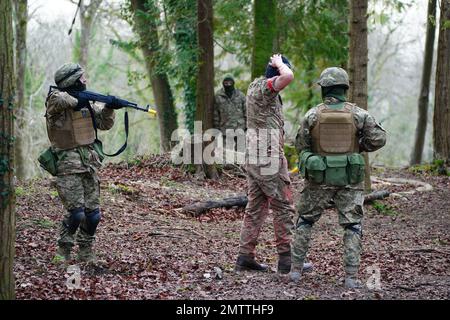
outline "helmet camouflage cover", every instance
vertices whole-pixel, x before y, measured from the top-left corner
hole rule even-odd
[[[55,72],[54,78],[56,85],[61,88],[66,88],[71,86],[75,84],[75,83],[81,76],[84,72],[83,68],[78,64],[74,63],[67,63],[63,65]]]
[[[332,67],[324,70],[321,74],[318,83],[321,87],[327,87],[339,85],[343,85],[349,88],[349,78],[347,73],[344,69],[337,67]]]

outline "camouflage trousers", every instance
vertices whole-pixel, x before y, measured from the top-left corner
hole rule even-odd
[[[73,247],[75,243],[75,237],[77,243],[81,246],[91,246],[96,237],[91,235],[87,231],[86,219],[82,220],[76,234],[72,234],[68,228],[72,210],[83,209],[85,213],[92,212],[100,207],[100,189],[98,177],[96,173],[84,172],[86,173],[79,173],[57,176],[56,181],[57,190],[60,198],[66,210],[63,220],[60,227],[58,243],[60,246]]]
[[[321,189],[307,184],[302,193],[301,199],[298,205],[298,218],[296,222],[292,253],[292,264],[298,267],[302,266],[306,257],[310,242],[313,224],[319,220],[324,210],[329,204],[332,199],[338,212],[339,223],[344,229],[344,234],[343,238],[344,246],[344,252],[343,257],[345,270],[347,274],[357,274],[360,263],[362,230],[361,229],[361,223],[363,216],[363,191],[352,189]]]
[[[268,181],[262,181],[248,175],[248,202],[241,229],[239,254],[255,257],[257,241],[262,226],[269,213],[269,209],[272,209],[274,217],[273,221],[277,251],[281,255],[291,252],[291,237],[293,226],[292,218],[294,214],[294,209],[292,203],[292,195],[289,183],[278,177]]]

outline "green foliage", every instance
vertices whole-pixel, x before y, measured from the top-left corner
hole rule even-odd
[[[264,74],[267,65],[268,59],[274,52],[273,47],[276,36],[277,29],[276,14],[277,10],[276,5],[276,1],[272,0],[255,0],[253,8],[254,21],[253,30],[253,39],[252,44],[253,48],[252,55],[252,71],[251,69],[252,78],[258,77]]]
[[[279,5],[278,12],[278,40],[281,52],[287,55],[293,64],[295,77],[293,84],[287,87],[283,96],[287,100],[294,101],[293,105],[289,108],[286,117],[296,128],[301,114],[321,102],[321,96],[319,88],[315,84],[322,70],[327,67],[334,66],[340,66],[345,68],[348,57],[348,20],[349,10],[347,0],[309,0],[300,2],[292,0]]]
[[[247,0],[230,0],[226,1],[215,1],[214,6],[214,36],[216,41],[223,49],[223,54],[217,58],[222,58],[224,54],[229,53],[234,54],[239,62],[245,66],[249,66],[251,62],[252,38],[252,25],[253,21],[252,8],[252,2]],[[237,76],[242,72],[242,68],[241,70],[233,70],[233,74]]]
[[[437,159],[430,163],[426,163],[413,166],[408,169],[411,172],[417,174],[422,174],[441,175],[445,175],[450,176],[450,170],[446,169],[445,164],[445,160],[439,159]]]
[[[164,0],[163,2],[166,7],[169,14],[166,18],[166,28],[161,34],[164,43],[169,43],[175,39],[174,47],[167,45],[165,49],[168,56],[172,55],[176,58],[171,60],[167,67],[168,74],[176,79],[176,88],[183,90],[183,99],[186,128],[193,134],[196,105],[196,87],[198,64],[197,66],[198,54],[197,25],[197,15],[196,4],[188,0]]]
[[[398,215],[398,212],[390,206],[379,201],[374,201],[373,206],[374,209],[379,213],[383,215],[388,216],[394,217]]]
[[[44,229],[51,229],[55,226],[55,222],[49,219],[44,217],[45,218],[33,219],[33,223],[40,227]]]
[[[15,189],[15,193],[16,197],[21,197],[27,194],[26,190],[22,187],[18,186],[20,187],[16,187]]]

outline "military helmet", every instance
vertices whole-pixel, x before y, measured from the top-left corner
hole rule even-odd
[[[321,87],[327,87],[341,85],[345,86],[349,89],[349,78],[347,73],[344,69],[337,67],[332,67],[324,70],[321,74],[318,83]]]
[[[63,65],[55,72],[54,78],[56,85],[60,88],[66,88],[71,86],[75,84],[75,83],[81,76],[84,72],[83,68],[78,64],[74,63],[67,63]]]

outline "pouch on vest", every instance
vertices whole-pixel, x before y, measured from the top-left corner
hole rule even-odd
[[[364,158],[361,154],[355,153],[354,154],[348,155],[348,164],[349,162],[348,171],[348,176],[350,184],[357,184],[363,181],[364,181],[365,173],[365,163]]]
[[[57,158],[56,156],[50,148],[47,149],[41,153],[38,159],[39,162],[41,167],[52,175],[56,177],[57,171]]]
[[[309,181],[320,184],[324,182],[324,177],[326,166],[323,160],[323,159],[324,158],[319,155],[311,155],[313,156],[309,156],[306,162],[306,177]]]
[[[313,155],[313,153],[308,151],[302,151],[300,155],[299,156],[298,167],[301,175],[306,178],[306,163],[309,157]]]
[[[344,186],[348,184],[347,169],[347,155],[341,155],[337,156],[325,156],[326,160],[325,183],[333,186]]]

